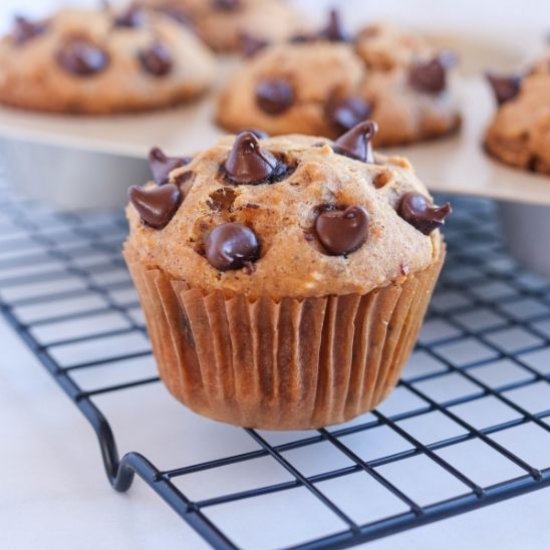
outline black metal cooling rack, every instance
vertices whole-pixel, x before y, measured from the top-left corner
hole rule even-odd
[[[315,431],[283,443],[270,442],[270,436],[252,429],[244,430],[257,445],[255,450],[163,471],[137,451],[118,456],[115,433],[93,398],[158,383],[156,376],[137,377],[127,382],[86,390],[77,383],[75,373],[98,367],[109,368],[121,360],[150,355],[148,347],[130,346],[123,356],[95,357],[75,362],[59,351],[104,340],[126,342],[129,337],[146,334],[119,251],[127,227],[121,214],[78,214],[56,213],[14,197],[6,187],[0,191],[0,306],[3,314],[96,431],[108,480],[117,491],[127,491],[137,473],[174,511],[216,549],[238,549],[242,542],[208,511],[221,505],[241,505],[250,498],[262,506],[263,498],[301,487],[343,525],[330,534],[309,535],[309,540],[293,541],[292,548],[309,549],[343,548],[435,521],[550,485],[550,325],[550,283],[524,272],[507,256],[500,240],[494,204],[483,200],[455,200],[456,212],[446,232],[449,245],[448,261],[418,345],[393,399],[394,408],[384,405],[360,421]],[[290,476],[289,480],[192,501],[178,486],[178,480],[197,473],[218,471],[259,458],[275,461]],[[364,520],[356,510],[373,497],[357,488],[347,491],[347,501],[334,487],[356,475],[393,499],[398,506],[373,520]],[[290,459],[291,453],[323,442],[348,460],[346,465],[311,474]],[[359,444],[383,428],[405,443],[405,449],[383,451],[373,458]],[[96,316],[115,312],[122,321],[115,326],[89,328],[88,321]],[[451,483],[446,495],[426,495],[418,488],[441,484],[442,475]],[[408,472],[420,462],[430,465],[417,483]],[[376,437],[372,437],[368,452],[379,449]],[[57,333],[56,326],[72,327],[68,334]],[[491,470],[490,476],[477,470],[481,463]]]

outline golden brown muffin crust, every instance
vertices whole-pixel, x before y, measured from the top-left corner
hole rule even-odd
[[[186,282],[190,287],[256,296],[287,297],[313,297],[358,293],[363,294],[428,267],[440,256],[441,238],[438,230],[426,236],[402,218],[396,210],[401,197],[410,191],[430,196],[405,159],[376,156],[376,164],[370,164],[335,153],[326,139],[301,136],[275,137],[261,140],[262,148],[284,159],[294,170],[282,180],[272,184],[236,185],[228,182],[220,168],[227,159],[236,138],[228,135],[212,148],[196,156],[191,163],[172,172],[169,179],[174,183],[183,181],[185,198],[170,222],[161,230],[145,226],[133,205],[126,209],[131,228],[127,245],[147,267],[161,269],[172,277]],[[359,206],[366,210],[369,221],[368,235],[365,243],[352,253],[339,256],[329,256],[317,239],[312,227],[322,205]],[[238,222],[253,229],[261,243],[260,259],[250,269],[218,271],[204,257],[204,240],[213,228],[226,222]]]

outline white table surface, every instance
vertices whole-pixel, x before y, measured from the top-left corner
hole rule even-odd
[[[0,549],[13,550],[36,548],[61,550],[144,549],[200,549],[208,547],[138,478],[128,495],[117,494],[108,486],[101,465],[97,442],[87,423],[9,327],[0,319],[0,542]],[[550,526],[548,520],[550,490],[543,490],[451,519],[387,538],[367,545],[370,550],[459,549],[479,550],[488,548],[534,550],[550,548]],[[492,1],[463,0],[459,3],[439,0],[348,0],[339,2],[353,17],[359,9],[373,16],[392,14],[395,18],[424,26],[440,22],[445,25],[466,25],[480,29],[487,27],[504,29],[527,28],[539,32],[548,24],[547,0],[510,0]],[[0,26],[6,26],[7,15],[15,10],[40,13],[59,3],[51,0],[2,0],[0,4]],[[300,0],[303,4],[320,11],[320,6],[330,2]]]

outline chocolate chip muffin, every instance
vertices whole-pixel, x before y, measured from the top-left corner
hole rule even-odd
[[[213,57],[191,32],[166,15],[133,6],[121,12],[107,8],[94,10],[76,9],[64,9],[44,21],[31,21],[21,17],[16,18],[12,31],[0,41],[0,102],[25,109],[66,113],[106,114],[154,109],[176,104],[194,98],[206,90],[213,79],[215,69]]]
[[[270,138],[247,131],[221,139],[217,145],[191,158],[168,157],[156,149],[151,157],[155,182],[130,189],[127,213],[131,231],[123,251],[141,300],[160,373],[170,392],[193,410],[212,418],[242,426],[278,429],[310,428],[345,421],[374,407],[391,391],[413,346],[446,252],[439,229],[450,212],[450,205],[436,206],[406,159],[373,154],[371,143],[377,125],[367,120],[332,142],[324,138],[293,135]]]
[[[497,105],[497,110],[487,130],[485,138],[485,147],[487,152],[496,159],[511,166],[544,174],[550,174],[550,49],[524,74],[513,74],[507,75],[492,73],[487,74]]]
[[[304,28],[301,17],[285,0],[145,0],[146,4],[159,8],[183,20],[189,21],[203,40],[216,51],[223,52],[233,52],[239,50],[247,40],[263,43],[284,41]]]
[[[374,139],[377,146],[392,146],[422,141],[448,135],[460,126],[460,115],[450,82],[456,58],[449,52],[438,52],[420,38],[403,34],[391,27],[380,25],[371,25],[354,37],[344,30],[336,12],[332,12],[327,26],[314,35],[298,35],[288,44],[271,45],[249,44],[252,56],[237,70],[224,87],[217,103],[216,118],[219,125],[233,132],[245,127],[256,127],[272,134],[299,133],[333,138],[369,117],[378,122],[381,129]]]

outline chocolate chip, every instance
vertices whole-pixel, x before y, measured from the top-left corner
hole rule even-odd
[[[498,105],[500,105],[513,99],[519,94],[523,78],[522,75],[501,75],[490,72],[486,73],[487,80],[491,86]]]
[[[416,62],[411,68],[409,74],[409,82],[411,86],[419,91],[432,94],[439,94],[445,90],[447,82],[447,70],[456,63],[456,57],[451,51],[444,51],[439,54],[430,60]]]
[[[327,117],[331,123],[338,132],[344,132],[352,128],[369,117],[372,112],[372,106],[366,101],[359,97],[351,96],[353,97],[342,98],[334,97],[329,99],[326,106],[325,111]]]
[[[280,169],[280,164],[274,156],[268,151],[262,150],[257,137],[250,131],[240,133],[236,138],[228,157],[223,166],[226,173],[231,182],[237,184],[256,184],[269,182],[271,178],[278,176]]]
[[[129,187],[129,200],[136,210],[145,224],[156,229],[162,229],[169,223],[176,212],[183,198],[181,191],[175,184],[167,184],[160,187],[155,187],[150,189],[146,189],[136,186]]]
[[[65,42],[57,53],[56,58],[59,65],[68,72],[72,73],[79,76],[91,76],[105,69],[109,63],[109,57],[107,53],[99,47],[86,39],[76,37]]]
[[[216,211],[224,211],[229,212],[232,210],[233,204],[237,196],[234,190],[228,187],[224,187],[215,191],[209,195],[209,200],[207,200],[207,204],[210,209]]]
[[[212,6],[216,9],[222,11],[234,11],[240,8],[241,4],[240,0],[212,0]]]
[[[372,140],[378,130],[378,125],[373,121],[368,120],[360,123],[350,130],[341,136],[334,142],[333,149],[336,153],[358,160],[368,163],[374,163],[374,157],[372,149]]]
[[[265,139],[269,137],[269,135],[267,132],[254,128],[241,128],[238,133],[246,132],[250,132],[255,135],[258,139]]]
[[[205,254],[208,261],[212,266],[221,271],[240,269],[245,266],[250,264],[258,259],[260,254],[260,244],[256,235],[251,229],[244,225],[232,222],[220,225],[214,228],[208,235],[205,242]]]
[[[239,49],[243,56],[249,58],[254,56],[260,51],[265,48],[269,45],[269,41],[265,39],[257,37],[249,33],[243,32],[239,34],[238,41]]]
[[[131,28],[135,28],[143,26],[145,22],[145,15],[143,10],[140,6],[133,4],[135,5],[130,5],[127,9],[116,17],[115,18],[114,23],[116,27]]]
[[[169,182],[169,174],[174,170],[189,163],[192,159],[189,157],[168,157],[160,148],[156,147],[150,150],[148,158],[149,165],[154,181],[160,186]]]
[[[365,243],[368,233],[368,215],[364,208],[357,206],[350,206],[342,210],[334,210],[334,209],[322,211],[318,216],[315,222],[315,230],[320,241],[323,246],[330,255],[345,255],[355,251]]]
[[[168,48],[162,42],[155,42],[140,52],[138,56],[141,64],[144,69],[151,74],[157,77],[161,77],[165,76],[171,72],[173,65],[172,56]]]
[[[340,15],[337,9],[332,9],[329,13],[329,18],[327,26],[319,32],[319,39],[335,42],[345,42],[351,39],[349,34],[344,30]]]
[[[278,115],[284,112],[290,108],[294,101],[294,93],[291,85],[286,79],[274,79],[264,80],[258,83],[255,90],[256,102],[261,110],[270,115]]]
[[[14,27],[12,32],[12,36],[16,44],[20,45],[40,35],[46,31],[47,27],[45,23],[41,22],[34,22],[29,20],[22,16],[15,16],[14,21]]]
[[[444,225],[446,217],[452,213],[452,208],[449,202],[440,207],[430,204],[429,200],[423,195],[415,192],[409,192],[402,197],[398,207],[398,214],[406,221],[423,234],[428,235],[436,229]]]

